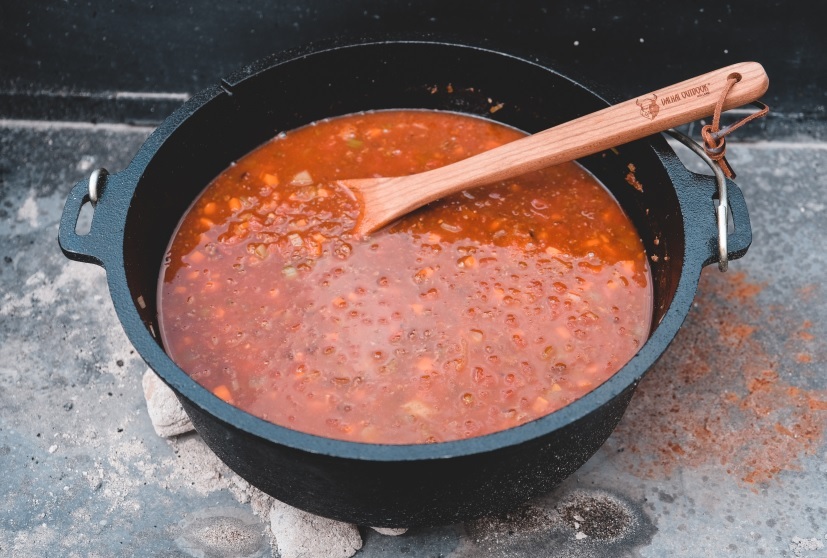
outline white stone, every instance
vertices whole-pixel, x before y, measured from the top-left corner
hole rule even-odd
[[[407,532],[408,528],[390,528],[376,527],[372,527],[373,530],[383,535],[390,536],[399,536]]]
[[[292,507],[274,499],[270,511],[270,526],[281,558],[351,558],[362,546],[362,540],[357,526],[317,516]]]
[[[148,414],[157,435],[163,437],[170,437],[185,433],[194,429],[192,423],[172,390],[150,369],[146,371],[142,379],[142,384],[147,406]]]

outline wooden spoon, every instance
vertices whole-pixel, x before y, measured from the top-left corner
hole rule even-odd
[[[353,232],[364,235],[374,231],[417,208],[447,195],[582,157],[712,115],[730,75],[740,78],[727,95],[723,111],[756,101],[768,88],[768,77],[760,63],[746,62],[728,66],[681,82],[581,117],[446,166],[409,176],[341,180],[337,182],[356,194],[362,204],[362,212]]]

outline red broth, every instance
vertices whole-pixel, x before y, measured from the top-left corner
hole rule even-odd
[[[236,162],[211,183],[184,216],[171,243],[159,285],[160,323],[163,343],[171,358],[198,382],[224,400],[256,416],[296,430],[336,439],[385,444],[429,443],[466,438],[503,430],[549,414],[594,389],[623,366],[647,338],[652,309],[651,279],[644,249],[635,229],[612,196],[583,167],[571,162],[440,200],[361,240],[349,233],[359,213],[358,201],[335,185],[337,179],[411,174],[444,165],[521,137],[522,133],[487,120],[455,114],[425,111],[381,111],[326,120],[283,134]]]

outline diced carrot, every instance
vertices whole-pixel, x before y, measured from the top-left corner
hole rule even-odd
[[[233,211],[237,211],[241,209],[242,205],[239,199],[235,197],[234,197],[230,199],[228,203],[228,207]]]
[[[417,369],[425,371],[433,368],[433,361],[430,357],[424,356],[417,360],[415,365]]]
[[[203,212],[204,214],[209,216],[214,215],[217,209],[217,204],[214,202],[210,202],[204,205]]]
[[[377,427],[372,425],[368,425],[362,429],[361,434],[361,440],[367,442],[378,441],[381,433]]]
[[[473,268],[477,266],[477,260],[472,255],[468,255],[459,259],[457,263],[460,267],[467,268]]]
[[[262,177],[265,184],[269,186],[277,186],[279,183],[279,179],[277,175],[269,173],[264,173]]]
[[[549,406],[549,401],[542,397],[538,396],[535,400],[531,407],[534,412],[539,413],[543,413]]]
[[[222,384],[218,386],[212,390],[215,395],[226,402],[231,403],[233,398],[231,392],[227,386]]]
[[[414,280],[419,283],[432,276],[435,270],[431,267],[426,267],[419,270],[414,276]]]

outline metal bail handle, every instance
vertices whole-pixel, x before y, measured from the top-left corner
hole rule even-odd
[[[674,129],[670,129],[665,132],[689,148],[703,160],[712,170],[715,176],[718,190],[719,204],[716,209],[718,232],[718,267],[721,272],[726,272],[728,268],[728,221],[729,211],[726,178],[722,170],[706,153],[703,147],[686,135]]]
[[[101,193],[101,182],[105,183],[105,180],[109,173],[105,168],[100,168],[93,171],[90,176],[88,182],[89,199],[92,204],[96,205]]]

